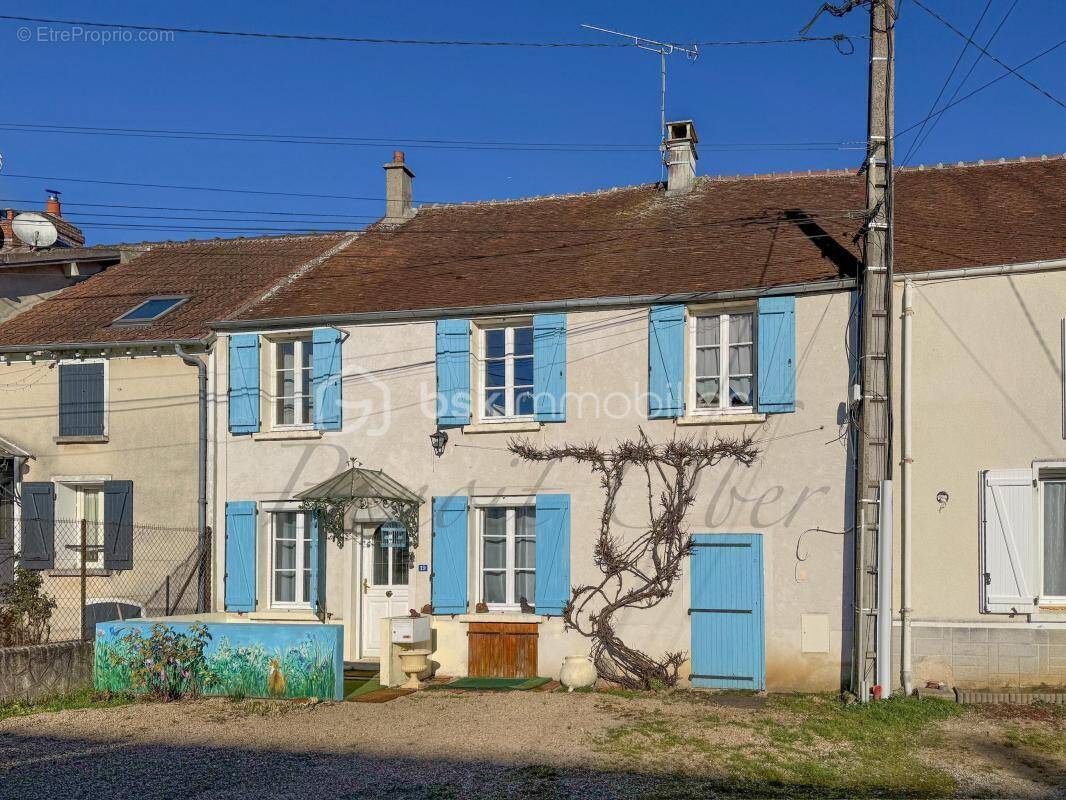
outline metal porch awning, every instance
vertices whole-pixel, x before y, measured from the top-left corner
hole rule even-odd
[[[345,501],[364,499],[380,500],[419,505],[424,504],[424,499],[382,471],[356,467],[352,467],[347,470],[312,487],[297,494],[296,498],[300,500]]]
[[[14,443],[0,436],[0,457],[34,458],[33,454],[23,449]]]

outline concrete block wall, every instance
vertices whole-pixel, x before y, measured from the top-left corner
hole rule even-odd
[[[950,626],[912,625],[913,659],[912,666],[915,686],[923,686],[927,680],[941,680],[949,685],[967,689],[984,688],[1023,688],[1054,687],[1066,690],[1066,628],[1040,628],[1029,626]],[[898,667],[893,677],[898,677],[900,626],[894,627],[894,657]]]
[[[93,642],[69,642],[0,648],[0,703],[15,700],[36,700],[74,692],[92,686]]]

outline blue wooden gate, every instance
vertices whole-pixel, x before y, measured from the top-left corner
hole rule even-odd
[[[762,538],[761,534],[698,534],[693,536],[691,607],[692,667],[693,686],[707,688],[732,688],[761,690],[765,688],[765,662],[763,596],[763,561]]]

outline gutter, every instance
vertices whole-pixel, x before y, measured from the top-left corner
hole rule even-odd
[[[208,347],[214,339],[213,336],[206,339],[174,339],[97,342],[77,342],[19,345],[0,345],[0,354],[9,353],[19,353],[38,354],[42,358],[47,354],[63,351],[80,351],[158,347],[171,348],[178,346],[183,347]]]
[[[1066,258],[990,266],[971,267],[913,272],[896,273],[893,277],[894,282],[942,280],[1048,271],[1066,269]]]
[[[208,453],[207,386],[208,382],[207,367],[204,361],[191,355],[178,343],[173,350],[187,365],[196,367],[198,372],[198,532],[198,540],[200,556],[198,570],[197,613],[205,612],[206,585],[205,552],[207,541],[207,461]]]
[[[394,321],[424,320],[482,315],[498,315],[544,311],[573,311],[667,303],[686,303],[721,300],[750,299],[767,296],[821,293],[854,289],[856,280],[849,278],[760,288],[715,292],[698,292],[629,296],[617,296],[459,307],[441,307],[412,310],[408,309],[388,311],[239,320],[214,321],[207,323],[212,329],[227,330],[252,330],[319,325],[323,326]]]

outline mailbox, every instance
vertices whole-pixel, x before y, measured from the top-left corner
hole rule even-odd
[[[391,622],[391,642],[395,644],[407,644],[417,642],[425,642],[430,640],[430,618],[426,616],[417,617],[393,618]]]

